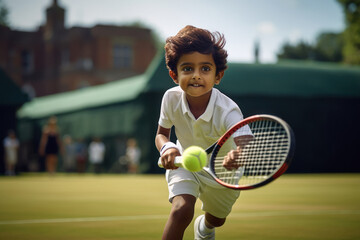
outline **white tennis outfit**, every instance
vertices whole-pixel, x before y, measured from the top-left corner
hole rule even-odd
[[[90,143],[89,148],[89,159],[92,164],[100,164],[103,162],[105,153],[105,147],[104,143],[100,142],[94,142],[94,141]]]
[[[18,139],[9,137],[6,137],[3,142],[3,144],[5,151],[5,159],[8,164],[10,164],[14,165],[17,163],[18,155],[19,142]]]
[[[162,102],[159,123],[161,127],[169,129],[174,125],[177,138],[177,144],[181,153],[189,146],[196,145],[205,149],[219,139],[228,129],[239,121],[244,118],[237,104],[218,90],[213,88],[209,102],[205,112],[196,120],[190,110],[186,99],[186,95],[181,88],[177,86],[166,91],[163,97]],[[166,179],[168,183],[169,195],[169,201],[172,201],[173,197],[183,194],[188,194],[200,199],[203,204],[201,209],[219,218],[225,218],[231,211],[232,206],[239,196],[240,191],[226,188],[217,183],[208,173],[209,169],[205,168],[200,172],[190,172],[182,168],[175,169],[166,171]]]

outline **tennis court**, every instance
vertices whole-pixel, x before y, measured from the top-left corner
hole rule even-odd
[[[171,205],[167,202],[167,186],[163,175],[71,175],[61,174],[51,177],[45,174],[27,174],[12,178],[0,177],[0,239],[35,239],[40,240],[59,239],[76,240],[89,239],[160,239]],[[225,225],[217,230],[217,239],[360,239],[360,174],[287,174],[265,187],[255,190],[243,191]],[[185,233],[184,239],[193,239],[193,230],[191,225]],[[196,216],[201,213],[199,201],[196,210]]]

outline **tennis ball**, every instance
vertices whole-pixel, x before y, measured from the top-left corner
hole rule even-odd
[[[189,171],[194,172],[201,171],[203,167],[207,165],[207,155],[205,151],[200,147],[196,146],[193,146],[186,148],[182,155],[182,163],[183,167]]]

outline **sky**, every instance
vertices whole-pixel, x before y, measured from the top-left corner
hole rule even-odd
[[[207,29],[212,32],[218,31],[226,37],[226,49],[229,55],[228,60],[232,62],[254,62],[254,47],[257,40],[260,45],[260,62],[267,63],[276,62],[278,53],[285,42],[295,44],[301,40],[314,44],[319,33],[326,32],[342,32],[345,27],[343,10],[337,0],[183,0],[177,1],[169,0],[58,0],[59,5],[66,9],[65,23],[67,27],[79,26],[90,27],[100,24],[123,25],[139,22],[150,28],[164,41],[167,37],[175,35],[183,26],[190,25]],[[45,22],[45,9],[52,4],[53,0],[2,0],[2,2],[9,10],[8,20],[12,29],[20,30],[33,31]]]

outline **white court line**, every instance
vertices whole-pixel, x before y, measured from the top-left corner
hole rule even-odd
[[[252,217],[263,217],[284,216],[305,215],[358,215],[360,214],[360,210],[308,210],[301,210],[299,211],[287,211],[269,212],[265,212],[245,213],[240,213],[230,214],[229,218],[233,218]]]
[[[137,216],[123,216],[101,217],[97,217],[75,218],[70,218],[48,219],[38,219],[20,220],[0,221],[0,225],[5,225],[24,224],[47,223],[63,223],[84,222],[97,222],[108,221],[139,220],[150,220],[163,219],[167,219],[169,215],[139,215]]]
[[[169,215],[140,215],[136,216],[123,216],[101,217],[73,218],[46,219],[40,219],[18,220],[0,221],[0,225],[30,224],[53,223],[63,223],[86,222],[93,222],[116,221],[125,221],[136,220],[148,220],[167,219]],[[237,218],[260,217],[285,216],[308,215],[344,215],[349,214],[353,215],[360,214],[360,211],[352,210],[335,210],[313,211],[306,210],[302,211],[289,211],[267,212],[239,213],[230,214],[229,218]]]

